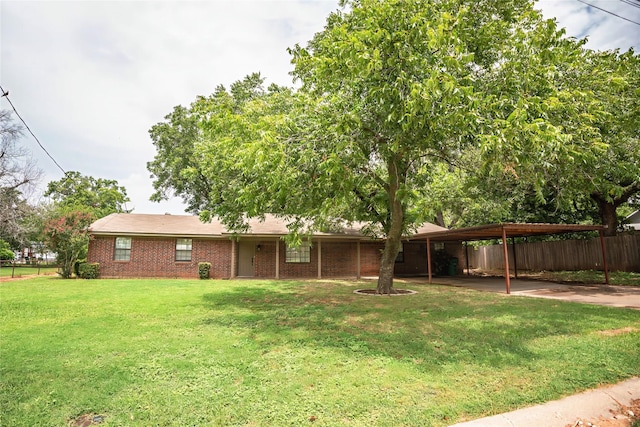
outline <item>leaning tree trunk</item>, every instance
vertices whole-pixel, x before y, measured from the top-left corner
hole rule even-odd
[[[393,282],[395,263],[400,247],[404,220],[404,210],[401,202],[397,196],[399,177],[398,169],[395,163],[389,162],[388,170],[389,172],[389,186],[388,190],[389,202],[389,225],[384,248],[381,259],[377,289],[377,293],[382,294],[391,294],[396,292],[393,289]]]
[[[599,210],[602,224],[607,226],[607,228],[604,232],[604,236],[615,236],[617,233],[618,224],[618,220],[616,212],[616,206],[611,203],[602,203],[598,202]]]
[[[613,202],[608,202],[605,198],[600,196],[599,194],[593,193],[592,197],[597,204],[598,207],[601,224],[607,226],[607,227],[603,234],[606,236],[614,236],[617,234],[618,220],[616,212],[618,205]]]
[[[607,229],[603,232],[605,236],[616,236],[619,223],[617,215],[617,208],[624,203],[625,203],[632,197],[640,193],[640,181],[633,181],[622,184],[624,185],[621,193],[611,199],[605,196],[600,192],[595,191],[591,193],[591,197],[597,204],[602,225],[606,225]]]

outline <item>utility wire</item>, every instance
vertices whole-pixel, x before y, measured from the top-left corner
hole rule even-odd
[[[635,1],[631,0],[618,0],[621,1],[621,2],[636,8],[640,9],[640,2]]]
[[[622,2],[637,8],[640,8],[640,1],[636,0],[619,0],[622,1]]]
[[[36,136],[31,130],[25,121],[20,115],[15,107],[11,101],[9,97],[9,92],[4,90],[0,84],[0,89],[2,93],[1,97],[5,97],[11,106],[16,115],[21,120],[25,127],[33,137],[41,148],[53,162],[63,173],[66,177],[66,172],[45,148]]]
[[[607,13],[622,19],[640,26],[640,22],[637,22],[619,15],[607,10],[594,5],[587,2],[583,0],[576,0],[578,1],[589,6]]]

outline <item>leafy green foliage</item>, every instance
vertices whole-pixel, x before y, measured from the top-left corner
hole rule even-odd
[[[187,205],[187,211],[195,213],[199,211],[209,193],[208,179],[200,172],[199,165],[194,156],[195,144],[199,137],[197,107],[204,100],[200,97],[190,109],[180,106],[175,107],[172,113],[165,117],[166,121],[153,126],[149,132],[157,151],[153,161],[147,163],[147,168],[154,179],[153,184],[155,191],[151,197],[152,202],[164,200],[175,194],[181,196]],[[188,170],[188,174],[182,172]]]
[[[99,278],[99,263],[88,263],[84,262],[79,264],[78,271],[78,277],[84,279],[95,279]]]
[[[45,221],[43,229],[43,234],[46,246],[52,251],[56,253],[56,258],[61,270],[61,276],[64,278],[70,278],[73,273],[74,266],[77,260],[86,256],[87,247],[90,237],[88,227],[95,219],[93,212],[64,208],[59,208],[53,212],[50,218]]]
[[[316,97],[321,108],[309,115],[316,132],[309,133],[316,149],[322,147],[331,153],[325,162],[336,162],[336,174],[332,188],[340,188],[337,204],[379,223],[387,239],[381,265],[379,286],[384,290],[389,283],[400,234],[443,211],[437,202],[430,206],[424,200],[433,201],[432,189],[438,186],[438,178],[465,166],[468,174],[475,174],[483,165],[501,178],[516,165],[525,172],[570,138],[548,118],[562,112],[567,117],[574,117],[570,104],[581,96],[577,87],[564,88],[556,78],[581,59],[580,43],[564,38],[553,21],[544,21],[529,2],[401,1],[346,1],[350,11],[332,14],[324,31],[316,35],[306,48],[298,46],[292,50],[296,76],[302,81],[304,91]],[[538,190],[542,183],[535,181],[533,189]],[[477,155],[475,159],[468,157],[469,152]]]
[[[472,185],[482,188],[489,198],[506,201],[506,221],[577,222],[593,221],[608,225],[609,234],[615,234],[619,219],[627,210],[617,210],[640,192],[640,152],[638,112],[639,95],[637,90],[640,73],[640,58],[631,51],[622,54],[618,52],[594,52],[583,50],[578,54],[567,56],[554,66],[553,82],[560,90],[540,106],[546,125],[557,131],[557,135],[539,145],[493,145],[491,155],[506,159],[502,162],[489,163],[473,179]],[[530,113],[528,109],[509,119],[513,122]]]
[[[82,209],[92,211],[97,219],[106,216],[112,213],[128,212],[126,205],[130,200],[126,193],[126,189],[118,184],[116,180],[111,180],[82,175],[78,172],[72,171],[66,173],[65,177],[58,181],[53,181],[48,184],[45,196],[52,199],[56,205],[65,207]]]
[[[302,233],[336,227],[339,220],[369,222],[366,232],[385,238],[378,289],[382,294],[392,292],[394,264],[402,236],[429,219],[448,225],[491,218],[525,217],[554,197],[558,204],[573,200],[587,207],[568,186],[576,170],[561,165],[584,162],[604,147],[599,120],[607,115],[607,107],[594,90],[585,90],[589,71],[584,64],[593,58],[579,42],[565,37],[552,20],[544,20],[528,0],[499,1],[355,0],[342,2],[344,8],[329,15],[325,28],[306,45],[292,48],[293,75],[303,84],[299,91],[273,86],[264,89],[264,79],[258,74],[249,75],[226,90],[220,85],[210,97],[200,97],[188,108],[178,107],[150,132],[158,153],[148,167],[154,178],[155,201],[176,193],[205,221],[216,215],[232,230],[245,231],[247,218],[271,213],[286,219],[292,232],[289,240],[300,243]],[[482,195],[491,184],[506,199]]]
[[[8,242],[4,241],[5,240],[0,239],[0,260],[12,260],[16,257]]]
[[[198,264],[198,268],[199,278],[204,280],[205,279],[209,279],[210,275],[211,263],[207,262],[199,262]]]

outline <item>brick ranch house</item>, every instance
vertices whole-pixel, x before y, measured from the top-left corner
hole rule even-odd
[[[384,242],[363,235],[358,228],[347,228],[337,233],[314,233],[310,241],[297,248],[288,246],[281,238],[288,233],[284,222],[272,216],[267,216],[264,221],[253,220],[249,222],[250,228],[247,233],[234,236],[219,222],[202,223],[197,216],[138,214],[112,214],[93,223],[90,227],[91,240],[89,245],[87,262],[100,264],[100,277],[107,278],[138,277],[198,278],[198,262],[211,262],[210,277],[215,278],[252,277],[261,278],[357,278],[364,276],[377,276]],[[410,276],[427,274],[427,254],[425,241],[407,241],[403,245],[395,266],[396,275]],[[446,230],[433,224],[427,223],[417,230],[417,234]]]

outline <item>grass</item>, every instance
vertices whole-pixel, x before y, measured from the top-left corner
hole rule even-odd
[[[57,266],[41,266],[39,269],[38,266],[25,265],[21,264],[16,264],[15,269],[10,265],[3,265],[0,269],[0,277],[20,277],[34,275],[46,275],[55,274],[58,270]]]
[[[527,277],[560,282],[594,284],[603,284],[605,280],[604,271],[586,270],[581,271],[560,271],[524,272],[519,272],[519,277]],[[630,272],[614,271],[609,273],[609,281],[611,285],[640,286],[640,273]]]
[[[192,425],[203,426],[444,426],[553,399],[602,384],[614,383],[640,373],[640,311],[503,295],[458,288],[397,283],[418,291],[417,295],[398,297],[361,296],[352,294],[359,287],[372,287],[372,282],[309,281],[65,280],[52,276],[0,283],[0,426],[65,425],[85,414],[105,415],[104,426]]]

